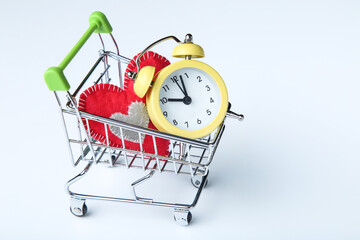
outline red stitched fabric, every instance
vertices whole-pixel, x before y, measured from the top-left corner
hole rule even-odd
[[[126,76],[126,72],[136,70],[135,60],[137,56],[135,56],[129,63],[125,73],[124,90],[115,85],[109,84],[97,84],[87,89],[80,95],[79,102],[79,110],[100,116],[110,118],[113,114],[118,113],[121,115],[128,115],[129,106],[136,102],[146,103],[145,97],[140,99],[134,92],[133,87],[134,82]],[[140,66],[155,66],[155,74],[170,63],[165,57],[153,52],[147,52],[141,57]],[[89,120],[90,133],[93,138],[107,145],[106,138],[106,134],[104,124],[95,121]],[[169,141],[161,138],[156,138],[157,150],[159,155],[166,156],[169,154]],[[143,139],[143,150],[148,153],[154,154],[155,152],[152,136],[146,135]],[[118,147],[122,147],[122,140],[112,132],[108,125],[107,129],[110,146]],[[125,147],[134,150],[141,150],[139,141],[136,142],[124,139]],[[147,128],[148,128],[157,130],[151,121],[149,119]],[[84,119],[84,124],[87,131],[88,131],[86,122]]]

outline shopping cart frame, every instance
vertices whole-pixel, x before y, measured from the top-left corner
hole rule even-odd
[[[95,12],[90,17],[90,26],[83,36],[59,66],[50,68],[45,74],[45,79],[48,84],[49,89],[53,91],[58,104],[70,154],[71,163],[75,168],[82,162],[86,163],[81,172],[67,182],[65,186],[66,191],[70,196],[70,211],[77,216],[84,216],[87,211],[86,200],[101,200],[167,207],[174,209],[174,218],[180,225],[186,225],[190,223],[192,216],[190,209],[196,206],[203,189],[207,182],[210,165],[225,129],[225,119],[229,117],[243,120],[243,115],[232,112],[229,108],[223,123],[209,136],[199,139],[191,139],[151,129],[141,127],[124,122],[84,112],[79,110],[76,98],[78,94],[88,82],[94,71],[98,68],[100,63],[104,63],[104,70],[93,84],[95,85],[104,81],[109,84],[111,80],[109,76],[110,59],[117,63],[119,75],[120,87],[123,87],[121,64],[128,64],[130,59],[119,54],[119,49],[115,40],[111,33],[112,29],[103,13]],[[124,166],[128,168],[139,168],[147,172],[145,176],[137,180],[131,184],[133,198],[124,198],[96,195],[74,192],[70,188],[73,184],[83,178],[93,166],[99,164],[109,166]],[[155,172],[168,172],[190,175],[192,183],[197,189],[194,199],[189,203],[179,203],[156,201],[154,199],[141,197],[136,193],[136,187],[152,177]],[[103,48],[98,52],[100,56],[73,93],[69,93],[70,87],[63,72],[66,67],[81,48],[93,32],[98,32]],[[138,133],[140,150],[127,149],[122,136],[122,147],[109,146],[108,126],[119,127],[121,134],[126,130]],[[90,121],[95,121],[104,125],[106,136],[105,143],[97,141],[90,135]],[[157,151],[157,139],[167,139],[170,143],[170,153],[166,156],[159,155]],[[151,153],[143,151],[141,136],[152,136],[155,152]],[[115,46],[117,52],[106,51],[101,35],[108,32]],[[74,118],[77,123],[78,137],[72,137],[68,129],[67,116]],[[141,53],[140,57],[153,46],[165,39],[164,38],[152,44]],[[74,145],[79,145],[80,153],[78,157],[74,154]],[[64,92],[66,97],[60,98],[59,91]],[[174,38],[172,35],[166,38]]]

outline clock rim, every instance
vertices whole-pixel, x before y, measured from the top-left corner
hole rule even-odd
[[[172,134],[193,139],[201,138],[209,134],[215,130],[222,122],[225,117],[227,111],[228,105],[228,95],[225,83],[220,75],[217,71],[207,64],[196,60],[182,60],[171,64],[161,70],[154,79],[154,81],[146,96],[147,108],[149,116],[152,122],[158,130],[166,132]],[[188,68],[186,67],[197,68],[209,74],[214,80],[219,89],[221,101],[219,110],[216,116],[209,124],[204,127],[200,129],[190,131],[178,128],[171,124],[166,118],[163,114],[160,106],[159,97],[160,91],[163,83],[168,76],[175,71],[182,68]]]

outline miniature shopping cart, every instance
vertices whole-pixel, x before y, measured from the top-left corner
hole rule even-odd
[[[79,92],[86,87],[102,83],[109,83],[123,85],[123,65],[128,64],[130,59],[120,55],[118,47],[112,33],[112,29],[104,14],[95,11],[90,17],[90,27],[58,67],[50,67],[45,74],[45,79],[49,89],[53,91],[59,107],[70,153],[71,164],[75,167],[81,164],[85,166],[80,173],[66,183],[66,190],[70,197],[70,210],[76,216],[84,216],[87,212],[87,207],[85,203],[86,199],[133,203],[174,208],[174,219],[181,225],[188,225],[192,217],[190,209],[196,205],[203,189],[206,184],[209,172],[209,168],[225,128],[224,121],[211,135],[198,139],[190,139],[133,125],[128,123],[80,111],[77,104]],[[124,198],[78,193],[70,190],[70,186],[87,174],[93,165],[103,165],[112,167],[123,166],[129,169],[141,169],[146,175],[131,184],[133,198]],[[192,183],[197,189],[194,199],[191,203],[178,203],[164,202],[138,196],[136,191],[136,187],[153,176],[155,172],[163,174],[188,175]],[[93,33],[98,33],[103,47],[99,52],[99,57],[84,78],[71,94],[70,86],[63,71]],[[103,125],[105,130],[110,126],[118,127],[121,133],[125,131],[132,131],[139,135],[139,150],[128,149],[122,137],[122,147],[114,147],[109,145],[108,133],[106,136],[107,140],[104,144],[91,137],[89,121],[94,121]],[[154,153],[143,152],[141,137],[150,136],[153,141]],[[169,141],[169,154],[165,156],[158,154],[158,139],[165,139]],[[102,33],[109,33],[110,41],[114,43],[115,52],[106,50]],[[242,120],[244,115],[233,113],[229,107],[226,117]],[[115,69],[109,68],[113,65]]]

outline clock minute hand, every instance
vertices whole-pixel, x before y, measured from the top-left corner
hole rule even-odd
[[[185,92],[180,86],[178,82],[178,80],[174,80],[174,81],[176,84],[184,94],[186,96]]]
[[[183,92],[185,95],[185,97],[188,97],[187,91],[182,77],[183,76],[179,75],[184,92],[183,90]]]

